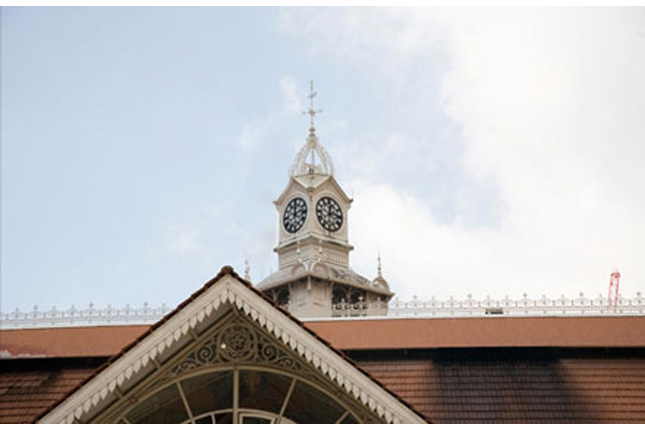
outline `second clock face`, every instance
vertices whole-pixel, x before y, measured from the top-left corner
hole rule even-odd
[[[341,228],[343,223],[343,214],[340,205],[335,200],[330,197],[323,197],[316,203],[316,212],[317,218],[321,226],[328,231],[335,232]]]
[[[306,203],[302,198],[296,197],[289,202],[283,214],[283,224],[286,231],[290,233],[296,233],[304,225],[307,214],[307,207]]]

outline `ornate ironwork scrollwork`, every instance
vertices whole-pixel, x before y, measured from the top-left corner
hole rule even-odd
[[[219,340],[217,346],[219,353],[224,361],[230,361],[247,360],[251,359],[256,355],[257,343],[257,337],[252,329],[246,325],[236,324],[225,328],[219,336]]]
[[[173,366],[168,374],[171,378],[207,365],[233,363],[239,363],[262,364],[300,373],[304,372],[305,368],[296,360],[280,345],[274,340],[254,327],[241,320],[235,320],[223,327],[214,335],[210,336],[185,357]]]

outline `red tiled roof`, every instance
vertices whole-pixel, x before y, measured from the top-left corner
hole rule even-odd
[[[63,360],[51,359],[31,359],[27,360],[0,360],[0,423],[30,423],[47,408],[57,402],[95,371],[101,361],[67,359]]]
[[[493,347],[645,347],[645,316],[604,317],[486,317],[431,319],[411,319],[337,320],[310,322],[305,324],[341,350],[376,349],[460,348]]]
[[[484,347],[645,347],[645,317],[605,317],[485,317],[481,318],[341,320],[306,322],[305,326],[340,350],[385,349],[469,348]],[[75,357],[112,356],[151,327],[138,324],[134,326],[88,327],[10,330],[0,331],[0,353],[7,352],[13,356],[24,354],[52,357]]]
[[[435,423],[645,423],[645,358],[613,357],[528,358],[516,360],[499,357],[488,357],[469,354],[459,359],[414,358],[406,357],[358,361],[361,366],[404,398]]]
[[[30,329],[10,330],[0,330],[0,356],[13,357],[92,357],[100,356],[105,357],[113,355],[139,336],[151,326],[148,325],[133,325],[129,326],[104,326]]]
[[[542,357],[538,354],[530,358],[521,359],[487,355],[481,351],[463,350],[462,354],[455,349],[457,357],[407,356],[399,351],[395,356],[382,358],[363,352],[363,357],[354,359],[359,365],[435,423],[528,422],[542,423],[593,422],[618,423],[645,423],[645,357]],[[51,405],[61,399],[79,383],[92,373],[99,364],[83,359],[59,359],[0,360],[0,423],[31,422]]]

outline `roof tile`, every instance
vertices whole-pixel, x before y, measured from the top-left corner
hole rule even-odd
[[[384,383],[405,398],[432,421],[438,423],[531,422],[542,423],[645,422],[645,378],[633,379],[633,369],[645,366],[645,359],[624,358],[557,358],[550,360],[535,360],[527,359],[520,362],[510,362],[502,358],[483,360],[471,354],[467,360],[444,361],[446,359],[401,357],[384,360],[357,359],[358,363]],[[601,372],[605,375],[602,381],[597,381],[596,372]],[[418,369],[412,375],[409,369]]]

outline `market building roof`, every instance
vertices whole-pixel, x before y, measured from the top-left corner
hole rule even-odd
[[[303,324],[337,348],[343,350],[367,350],[449,348],[538,347],[575,347],[579,348],[636,347],[645,347],[645,317],[632,316],[546,317],[498,317],[491,316],[468,318],[430,318],[408,319],[384,318],[374,319],[344,318],[307,322]],[[116,354],[126,345],[149,329],[150,325],[125,325],[121,326],[98,326],[0,330],[0,356],[5,358],[38,357],[106,357]]]
[[[345,319],[306,322],[307,327],[332,345],[348,354],[359,366],[434,422],[644,422],[645,415],[645,317],[632,316],[576,317],[489,317],[478,318],[402,319]],[[6,330],[0,331],[0,343],[4,359],[0,361],[0,422],[29,422],[66,395],[108,359],[149,329],[148,325]]]

